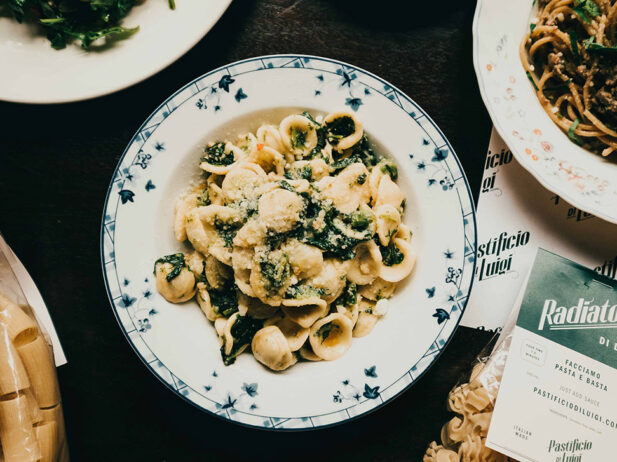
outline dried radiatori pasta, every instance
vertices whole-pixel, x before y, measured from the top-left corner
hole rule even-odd
[[[441,446],[434,441],[428,447],[422,462],[430,462],[441,460],[437,457],[448,457],[442,460],[456,462],[517,462],[512,459],[485,446],[496,395],[492,386],[488,387],[484,384],[493,383],[491,379],[499,369],[493,362],[489,362],[489,366],[482,362],[478,362],[473,368],[468,382],[458,386],[451,390],[448,396],[448,409],[456,414],[452,419],[443,426],[441,434]]]
[[[458,462],[459,460],[457,453],[451,450],[447,449],[442,446],[437,444],[436,442],[432,442],[426,452],[423,458],[423,462]]]
[[[188,187],[175,203],[173,226],[174,238],[187,247],[187,252],[176,252],[156,260],[154,267],[158,292],[170,303],[182,303],[195,298],[206,319],[212,323],[220,344],[223,364],[230,366],[243,351],[252,351],[254,357],[267,368],[280,372],[300,361],[336,360],[351,348],[354,338],[366,337],[389,311],[388,299],[394,295],[397,286],[413,272],[417,253],[411,232],[405,224],[405,197],[397,184],[399,172],[396,163],[376,153],[365,134],[361,122],[354,113],[340,111],[315,117],[307,112],[287,116],[278,124],[263,124],[254,132],[207,143],[200,158],[201,180]],[[487,423],[476,417],[464,424],[483,429]],[[478,395],[470,406],[481,406],[485,398]]]

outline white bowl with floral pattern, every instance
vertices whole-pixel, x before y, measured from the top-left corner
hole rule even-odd
[[[217,69],[186,85],[165,101],[144,123],[129,144],[113,176],[105,204],[101,238],[103,271],[111,306],[126,337],[143,362],[174,393],[207,412],[244,425],[281,430],[308,429],[342,423],[382,406],[415,383],[438,357],[459,324],[471,288],[475,264],[476,235],[475,212],[467,181],[454,151],[439,129],[420,107],[392,85],[359,68],[329,59],[307,56],[281,55],[248,59]],[[196,173],[201,149],[207,141],[253,129],[263,123],[280,121],[283,115],[304,110],[325,113],[341,110],[354,111],[379,152],[394,159],[399,167],[399,183],[408,201],[404,221],[411,228],[418,254],[417,265],[412,276],[400,284],[391,301],[388,313],[368,336],[354,340],[350,350],[339,361],[302,362],[283,372],[273,372],[259,364],[249,352],[239,356],[234,364],[225,367],[220,355],[217,335],[195,301],[179,304],[170,304],[156,292],[153,265],[157,257],[178,251],[182,247],[174,240],[172,221],[175,200]]]
[[[481,93],[495,127],[521,165],[526,169],[545,187],[577,208],[617,224],[617,156],[602,157],[577,146],[552,121],[543,109],[519,59],[519,46],[529,28],[532,11],[532,2],[527,0],[478,0],[473,27],[474,53],[474,64]]]

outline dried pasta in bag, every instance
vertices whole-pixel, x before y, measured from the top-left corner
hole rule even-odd
[[[24,299],[3,254],[0,250],[0,462],[64,462],[69,460],[60,396],[52,349],[29,307],[18,304],[18,300]]]
[[[503,333],[489,357],[480,357],[474,366],[468,380],[452,389],[449,394],[447,403],[448,409],[456,415],[442,427],[441,436],[441,445],[433,441],[427,449],[423,458],[423,462],[516,462],[515,460],[486,447],[485,443],[509,348],[510,335]]]

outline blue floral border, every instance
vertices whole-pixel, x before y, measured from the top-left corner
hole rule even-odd
[[[477,231],[474,203],[467,180],[457,157],[440,129],[420,107],[402,92],[382,79],[360,68],[331,59],[304,55],[274,55],[246,59],[214,70],[192,81],[173,94],[148,117],[131,140],[118,163],[106,196],[101,231],[101,256],[103,275],[109,300],[122,331],[136,353],[153,374],[175,393],[191,404],[218,417],[250,427],[289,431],[322,428],[349,421],[376,410],[405,391],[423,375],[436,360],[451,338],[462,317],[473,284]],[[296,418],[278,418],[241,411],[233,408],[234,401],[229,395],[228,402],[218,403],[182,382],[159,360],[139,335],[149,328],[149,321],[138,319],[138,326],[131,317],[134,329],[127,331],[120,317],[116,304],[126,309],[134,302],[121,293],[114,298],[110,285],[107,266],[115,275],[117,286],[127,285],[128,281],[121,282],[116,270],[113,238],[115,230],[115,213],[120,202],[133,201],[134,193],[124,187],[131,173],[122,170],[126,156],[133,145],[140,142],[142,147],[157,128],[172,112],[198,93],[205,95],[195,103],[198,110],[207,109],[208,97],[214,95],[217,87],[229,93],[229,86],[235,76],[255,71],[286,67],[305,68],[331,73],[331,69],[324,69],[314,66],[319,62],[340,66],[336,73],[344,79],[350,95],[345,104],[355,111],[363,102],[352,90],[352,83],[364,85],[364,96],[376,92],[388,98],[412,117],[435,146],[435,155],[432,160],[445,164],[434,170],[446,174],[439,182],[443,190],[455,189],[459,200],[464,226],[464,255],[462,268],[455,270],[449,267],[446,282],[456,285],[457,295],[448,301],[453,303],[451,312],[438,308],[434,315],[441,328],[430,348],[408,372],[385,388],[365,386],[364,401],[357,399],[353,405],[327,414]],[[144,169],[151,157],[140,149],[130,165],[137,165]],[[357,80],[358,73],[382,84],[380,89]],[[200,398],[215,404],[216,412],[206,409],[197,402],[195,394]],[[263,419],[259,424],[249,423],[238,418],[242,414]],[[119,188],[113,215],[108,214],[114,188]],[[240,87],[234,95],[238,103],[247,96]],[[437,182],[434,172],[427,181],[429,187]],[[421,161],[417,163],[418,171],[424,171],[427,163]],[[145,187],[146,192],[156,187],[149,180]],[[435,287],[427,289],[428,298],[432,298]],[[249,390],[256,394],[257,384],[250,384]],[[155,151],[164,150],[164,146],[156,142]],[[217,95],[213,111],[220,109]],[[452,279],[451,271],[457,271],[456,279]],[[257,65],[257,68],[246,68],[247,64]],[[150,354],[141,353],[144,346]],[[218,75],[221,80],[210,80]],[[448,258],[449,249],[443,254]],[[451,158],[456,162],[450,166]],[[251,410],[258,409],[253,404]]]

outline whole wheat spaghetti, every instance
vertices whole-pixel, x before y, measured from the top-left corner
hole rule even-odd
[[[617,149],[617,36],[617,0],[539,0],[539,10],[520,46],[521,61],[543,107],[554,122],[577,144],[607,157]]]

